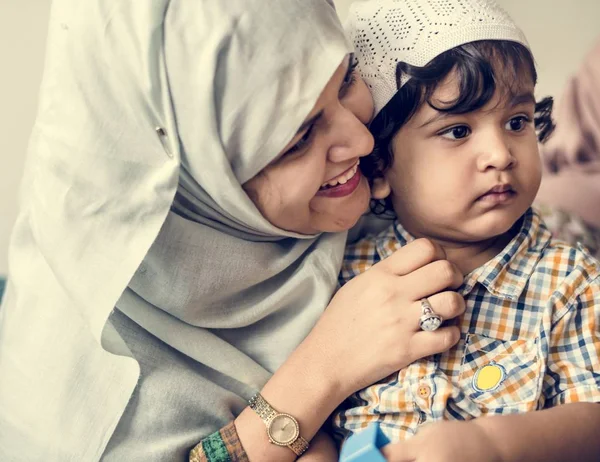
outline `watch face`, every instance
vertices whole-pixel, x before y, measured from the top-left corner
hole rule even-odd
[[[280,445],[286,445],[294,441],[299,436],[299,428],[297,422],[293,417],[286,414],[277,414],[270,423],[268,430],[269,435],[273,442]]]

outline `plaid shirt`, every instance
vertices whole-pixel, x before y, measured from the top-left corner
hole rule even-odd
[[[600,265],[584,248],[575,248],[552,238],[536,211],[530,209],[525,214],[518,235],[492,260],[468,274],[458,291],[465,297],[467,309],[459,321],[462,333],[459,343],[449,351],[419,360],[389,377],[355,394],[346,401],[334,416],[334,426],[346,435],[362,428],[372,421],[379,421],[382,429],[391,440],[403,440],[416,433],[420,425],[443,419],[467,420],[488,414],[522,413],[566,403],[582,401],[600,402]],[[347,248],[340,279],[343,284],[414,239],[397,222],[378,236],[364,239]]]

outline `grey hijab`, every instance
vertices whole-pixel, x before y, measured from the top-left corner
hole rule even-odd
[[[331,4],[324,0],[164,0],[140,1],[106,0],[54,0],[51,14],[45,70],[22,190],[21,211],[11,239],[9,283],[0,314],[0,460],[88,461],[101,459],[148,460],[140,451],[146,448],[155,460],[178,459],[189,446],[233,417],[310,330],[331,296],[343,248],[344,235],[300,236],[275,228],[262,217],[240,186],[264,168],[290,140],[349,48]],[[157,432],[139,440],[139,429]],[[161,411],[174,409],[164,420]]]

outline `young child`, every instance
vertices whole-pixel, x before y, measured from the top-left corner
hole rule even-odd
[[[464,297],[467,309],[459,322],[461,341],[448,352],[417,361],[396,374],[355,394],[333,418],[334,425],[344,436],[377,421],[391,441],[414,440],[405,460],[533,460],[547,446],[593,455],[599,444],[583,439],[571,423],[599,415],[600,408],[559,406],[567,403],[600,401],[600,267],[587,251],[553,240],[532,205],[541,181],[541,168],[537,142],[551,132],[550,99],[536,105],[534,90],[537,76],[532,55],[523,33],[492,0],[377,0],[354,3],[348,23],[362,75],[373,93],[376,115],[371,127],[377,143],[374,153],[360,163],[380,199],[377,210],[394,214],[396,221],[379,235],[368,237],[348,247],[340,278],[342,284],[382,260],[413,239],[424,237],[442,246],[448,259],[462,270],[465,280],[458,293]],[[415,315],[415,329],[435,330],[443,320],[438,314],[449,300],[433,300],[421,300],[421,312]],[[535,420],[479,417],[503,414],[520,414],[555,407]],[[565,445],[549,446],[553,429]],[[556,460],[572,460],[555,452]],[[437,422],[450,420],[472,421],[468,423]]]

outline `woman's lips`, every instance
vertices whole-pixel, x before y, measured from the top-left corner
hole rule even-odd
[[[343,184],[347,182],[356,172],[360,163],[360,159],[357,159],[355,163],[349,168],[336,176],[325,182],[321,185],[321,189],[327,189],[331,187],[337,186],[339,184]]]
[[[316,196],[327,197],[343,197],[348,195],[354,192],[360,183],[362,175],[361,174],[360,169],[356,168],[354,175],[350,178],[343,184],[339,184],[335,186],[327,187],[323,187],[317,192]]]

